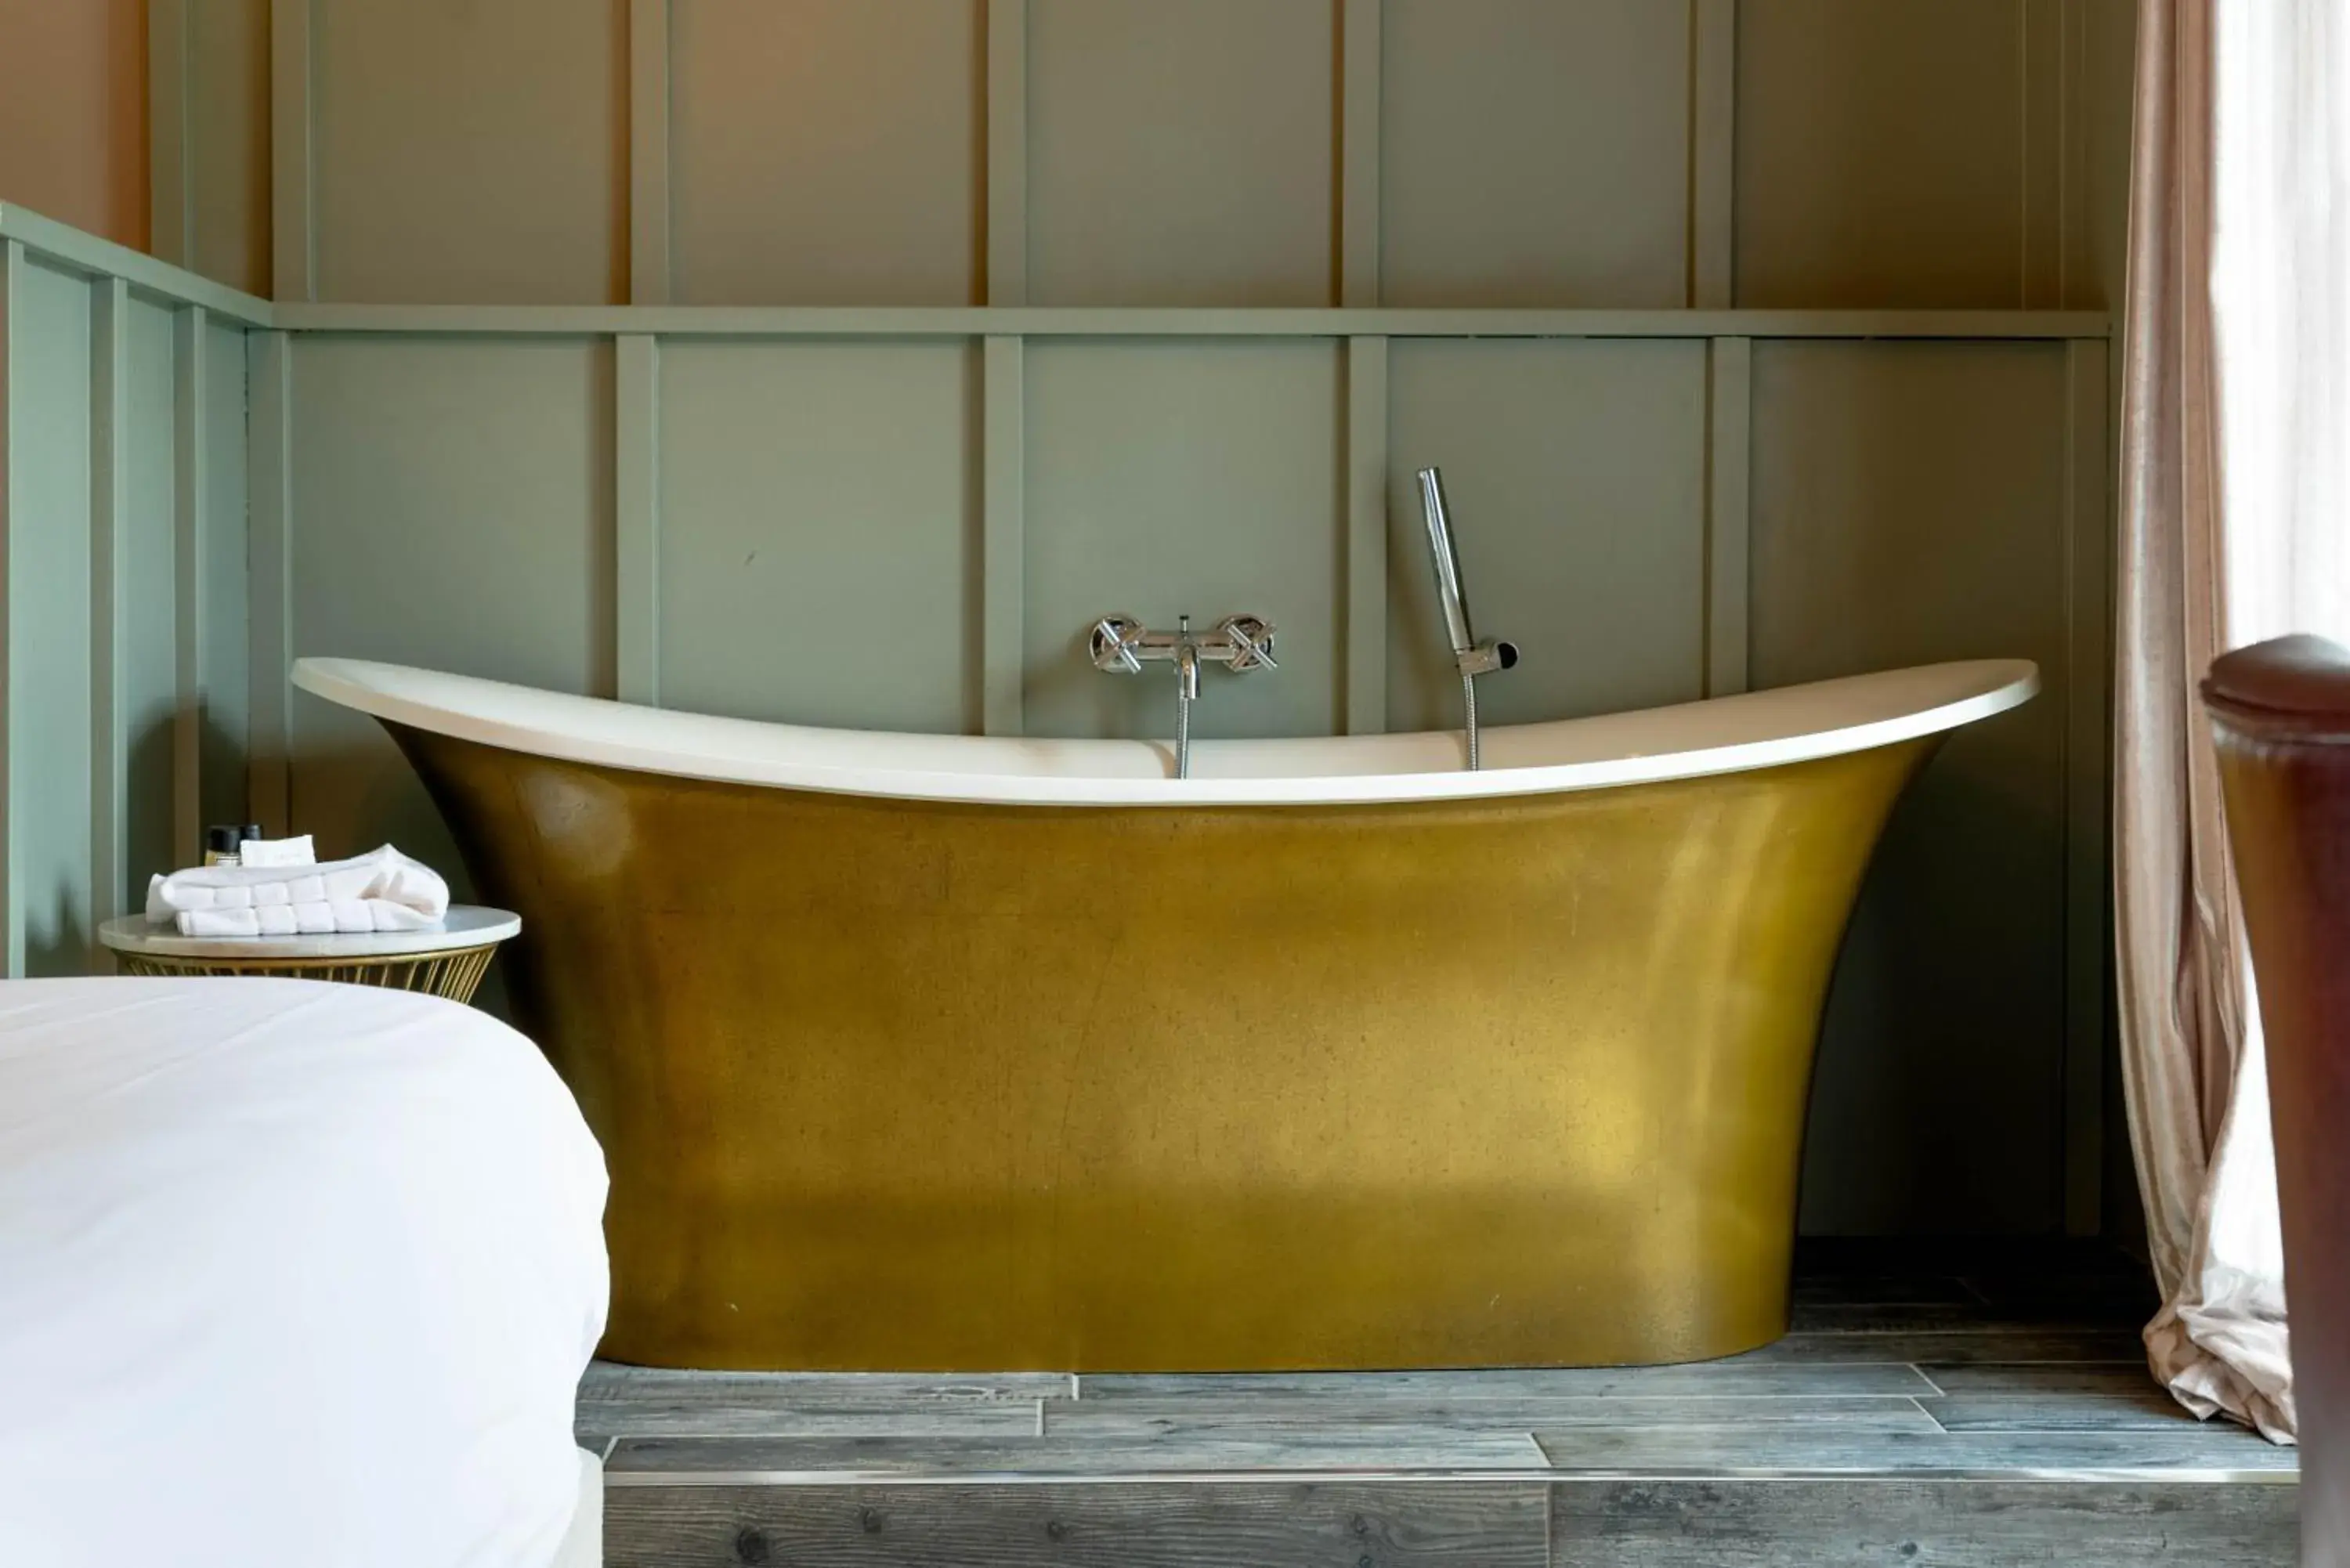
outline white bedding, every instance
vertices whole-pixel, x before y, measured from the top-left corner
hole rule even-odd
[[[240,978],[0,982],[0,1565],[53,1568],[145,1560],[203,1568],[542,1568],[555,1560],[583,1487],[570,1426],[577,1381],[601,1332],[607,1294],[601,1156],[567,1091],[528,1041],[483,1013],[432,998],[354,987]]]

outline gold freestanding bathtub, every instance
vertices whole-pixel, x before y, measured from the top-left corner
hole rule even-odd
[[[1463,773],[1457,735],[1200,743],[1188,782],[1148,742],[988,740],[798,729],[641,709],[396,667],[305,659],[296,681],[384,721],[444,812],[484,896],[525,916],[508,971],[515,1009],[576,1092],[610,1163],[614,1297],[607,1356],[700,1367],[1006,1370],[1347,1368],[1637,1363],[1716,1357],[1783,1332],[1802,1133],[1819,1009],[1851,903],[1883,820],[1942,732],[2028,699],[2033,667],[2006,661],[1938,666],[1602,719],[1487,731],[1483,773]]]

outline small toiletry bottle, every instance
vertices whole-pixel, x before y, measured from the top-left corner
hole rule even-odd
[[[206,829],[203,862],[205,866],[234,866],[241,862],[240,849],[245,829],[235,826],[213,826]]]
[[[265,834],[260,824],[247,824],[243,826],[239,831],[239,847],[238,863],[243,864],[242,846],[244,841],[262,839]]]

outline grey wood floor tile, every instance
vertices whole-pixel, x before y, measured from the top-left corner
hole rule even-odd
[[[1735,1476],[1744,1472],[1809,1476],[1849,1473],[2054,1471],[2132,1472],[2295,1472],[2296,1456],[2240,1429],[2221,1430],[2192,1426],[2161,1431],[1916,1433],[1846,1431],[1831,1428],[1724,1428],[1606,1431],[1538,1428],[1535,1435],[1555,1468],[1567,1471]]]
[[[877,1478],[1016,1476],[1035,1478],[1362,1469],[1412,1471],[1523,1470],[1544,1467],[1544,1452],[1524,1431],[1484,1431],[1407,1425],[1384,1425],[1313,1433],[1172,1435],[1128,1439],[1042,1438],[1022,1441],[897,1438],[622,1438],[606,1466],[608,1480],[623,1485],[630,1475],[766,1478],[769,1485],[793,1478],[850,1474]]]
[[[1041,1427],[1041,1402],[1034,1399],[854,1399],[842,1395],[826,1399],[768,1398],[739,1394],[733,1397],[629,1397],[581,1399],[577,1407],[577,1430],[619,1437],[856,1437],[1017,1438],[1036,1436]]]
[[[1305,1396],[1263,1399],[1142,1398],[1045,1402],[1043,1407],[1047,1436],[1133,1439],[1170,1436],[1314,1434],[1402,1424],[1460,1429],[1526,1431],[1539,1427],[1623,1429],[1694,1426],[1772,1426],[1934,1432],[1941,1429],[1915,1399],[1906,1396],[1840,1397],[1788,1396],[1721,1397],[1700,1395],[1678,1397],[1532,1397],[1433,1401]]]
[[[2131,1568],[2167,1563],[2199,1568],[2291,1568],[2297,1557],[2296,1487],[2262,1484],[2147,1485],[2025,1482],[1826,1481],[1810,1484],[1709,1480],[1690,1482],[1568,1482],[1553,1490],[1552,1562],[1563,1568],[1996,1568],[2055,1562],[2068,1568]]]
[[[1202,1563],[1326,1568],[1544,1568],[1548,1490],[1544,1484],[1464,1482],[961,1487],[619,1488],[608,1494],[605,1550],[610,1568],[733,1568],[759,1562],[806,1568],[1191,1568]]]
[[[2169,1395],[2149,1384],[2126,1392],[2073,1392],[2039,1395],[1973,1395],[1920,1400],[1921,1405],[1944,1429],[1953,1432],[2029,1431],[2164,1431],[2201,1425]]]
[[[1945,1395],[2059,1395],[2074,1391],[2103,1394],[2123,1393],[2156,1386],[2143,1355],[2126,1359],[2092,1362],[1980,1362],[1956,1365],[1934,1363],[1921,1364],[1918,1370]]]
[[[733,1400],[769,1399],[809,1405],[835,1399],[867,1405],[889,1400],[973,1402],[991,1400],[1029,1401],[1069,1393],[1070,1376],[1061,1373],[956,1374],[898,1373],[719,1372],[640,1367],[599,1360],[592,1363],[581,1380],[581,1399]]]
[[[1920,1368],[1946,1392],[1919,1401],[1945,1428],[1954,1431],[2041,1430],[2048,1431],[2173,1430],[2202,1425],[2156,1383],[2142,1362],[2110,1364],[1981,1365]]]
[[[1904,1363],[1956,1365],[1978,1362],[2089,1362],[2122,1360],[2144,1354],[2136,1330],[2054,1327],[2009,1328],[1993,1325],[1979,1329],[1950,1329],[1886,1332],[1798,1332],[1735,1360],[1740,1362],[1774,1364],[1896,1361]]]
[[[1078,1380],[1081,1402],[1129,1398],[1274,1398],[1298,1397],[1421,1400],[1615,1396],[1905,1395],[1937,1391],[1895,1345],[1881,1357],[1771,1356],[1762,1352],[1713,1362],[1641,1367],[1418,1370],[1374,1373],[1160,1374],[1087,1375]]]

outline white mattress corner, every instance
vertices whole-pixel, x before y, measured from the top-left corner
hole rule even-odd
[[[550,1568],[602,1568],[603,1463],[599,1456],[582,1448],[577,1451],[579,1474],[577,1498],[571,1519]]]
[[[535,1045],[485,1013],[426,995],[307,981],[234,979],[0,981],[0,1563],[75,1568],[120,1562],[125,1541],[147,1542],[192,1568],[506,1568],[580,1562],[600,1469],[571,1441],[576,1384],[602,1329],[607,1295],[602,1158],[568,1094]]]

